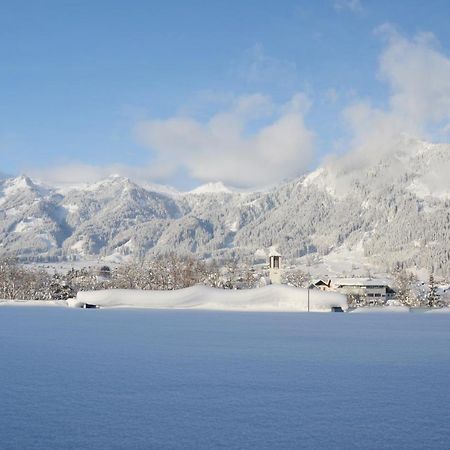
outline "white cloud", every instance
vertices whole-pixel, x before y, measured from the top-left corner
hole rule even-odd
[[[450,59],[438,50],[433,35],[421,34],[410,40],[400,34],[391,26],[386,25],[376,30],[384,38],[386,44],[379,60],[379,78],[389,86],[389,96],[386,108],[374,107],[369,101],[361,100],[355,102],[343,111],[343,115],[352,135],[351,147],[353,151],[346,157],[347,162],[353,159],[353,164],[370,161],[381,153],[391,151],[401,134],[433,140],[435,129],[441,130],[450,121]]]
[[[157,164],[172,166],[172,172],[180,168],[185,171],[193,178],[203,182],[219,180],[232,185],[242,187],[251,187],[268,185],[287,177],[298,175],[307,169],[312,159],[314,135],[305,125],[304,116],[310,104],[303,94],[296,94],[286,105],[276,105],[267,97],[258,94],[237,98],[230,109],[218,112],[204,122],[188,117],[173,117],[166,120],[152,120],[141,122],[136,129],[136,134],[140,142],[157,154]]]
[[[384,26],[381,31],[388,41],[388,46],[381,56],[380,65],[381,77],[388,82],[393,92],[390,101],[391,109],[397,113],[405,115],[407,119],[418,124],[426,122],[437,122],[450,117],[450,59],[438,51],[435,44],[434,36],[430,34],[419,34],[411,42],[399,34],[391,27]]]
[[[277,105],[269,97],[259,94],[233,98],[231,106],[214,114],[207,121],[200,121],[186,115],[178,115],[165,120],[154,120],[142,121],[136,126],[135,133],[138,140],[146,149],[153,163],[140,166],[130,166],[119,164],[96,166],[76,162],[43,169],[29,168],[25,173],[54,185],[73,185],[99,181],[113,174],[129,177],[139,182],[146,183],[150,181],[161,183],[171,182],[179,172],[199,182],[222,181],[227,184],[238,187],[260,187],[270,185],[282,179],[303,173],[312,161],[313,153],[314,135],[304,124],[304,117],[310,105],[308,99],[302,94],[296,94],[285,104]]]
[[[362,5],[361,0],[335,0],[334,2],[334,6],[336,10],[348,10],[354,12],[359,12],[363,10],[363,6]]]
[[[140,167],[117,166],[97,167],[76,164],[50,169],[39,174],[49,181],[69,182],[94,181],[115,173],[146,181],[169,182],[179,173],[199,182],[220,181],[238,187],[258,187],[272,184],[282,179],[298,175],[307,170],[313,160],[314,134],[305,124],[305,116],[310,105],[304,94],[296,94],[285,104],[276,104],[271,98],[261,94],[237,97],[229,94],[217,96],[207,91],[207,99],[212,98],[215,113],[200,114],[208,119],[198,119],[192,109],[187,108],[166,119],[153,119],[140,122],[136,127],[136,136],[154,162]],[[431,139],[449,134],[450,112],[450,58],[439,48],[433,35],[421,33],[410,40],[397,32],[393,27],[385,25],[376,31],[386,43],[379,59],[379,79],[389,87],[389,94],[384,106],[375,105],[367,99],[356,99],[342,111],[342,115],[350,133],[348,145],[350,151],[339,165],[346,170],[371,162],[382,153],[391,151],[399,143],[399,135],[405,134],[424,139]],[[341,100],[334,89],[325,94],[330,102]]]
[[[25,172],[31,176],[52,185],[59,186],[69,186],[95,182],[103,180],[112,175],[118,175],[131,178],[136,181],[146,183],[150,180],[162,181],[171,173],[172,167],[161,165],[145,165],[141,167],[121,165],[112,165],[98,166],[74,162],[72,163],[39,169],[31,168]]]
[[[62,165],[50,166],[44,168],[24,167],[23,172],[32,177],[52,185],[64,186],[65,185],[73,185],[98,181],[103,178],[107,177],[110,173],[114,173],[113,171],[109,172],[110,168],[93,166],[81,163],[70,163]]]

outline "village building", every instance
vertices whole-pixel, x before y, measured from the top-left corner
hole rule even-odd
[[[333,291],[334,289],[332,285],[331,284],[331,280],[329,279],[326,281],[319,279],[312,283],[309,287],[311,289],[318,289],[324,291]]]
[[[334,289],[338,292],[348,295],[355,295],[367,297],[369,299],[386,301],[393,298],[395,294],[395,292],[385,280],[362,278],[343,278],[341,279],[337,279],[332,282]]]

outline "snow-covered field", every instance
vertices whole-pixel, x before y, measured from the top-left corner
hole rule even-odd
[[[2,366],[0,372],[0,424],[2,449],[202,449],[300,449],[447,449],[450,437],[448,400],[450,393],[450,316],[446,314],[286,314],[223,312],[188,310],[155,310],[111,309],[87,310],[64,308],[8,307],[0,309],[0,350]]]
[[[309,295],[307,289],[298,288],[280,285],[270,285],[256,289],[234,290],[227,290],[198,285],[189,288],[170,291],[109,290],[99,291],[79,292],[76,299],[67,301],[70,306],[79,306],[86,303],[97,305],[101,307],[125,307],[195,309],[233,311],[242,311],[299,312],[308,310],[308,295],[310,311],[323,312],[329,312],[333,306],[340,307],[344,310],[348,309],[346,296],[333,292],[324,292],[317,290],[310,290]]]

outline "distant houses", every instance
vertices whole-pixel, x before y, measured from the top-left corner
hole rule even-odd
[[[388,281],[383,279],[363,278],[358,278],[353,278],[317,279],[308,286],[308,289],[316,289],[324,291],[329,291],[341,293],[349,297],[354,297],[360,299],[366,299],[367,304],[376,304],[383,303],[395,297],[395,292],[390,285]],[[272,249],[268,257],[269,267],[269,278],[265,284],[282,284],[282,271],[281,260],[282,256],[277,252]]]
[[[309,287],[327,291],[329,290],[342,293],[348,296],[352,295],[353,296],[365,297],[369,301],[379,302],[380,301],[384,302],[393,298],[395,294],[395,292],[386,280],[366,278],[337,278],[333,280],[324,280],[320,279],[315,282]]]

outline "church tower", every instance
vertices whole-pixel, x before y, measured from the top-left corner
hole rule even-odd
[[[269,258],[269,276],[271,284],[281,284],[281,255],[274,251],[270,253]]]

